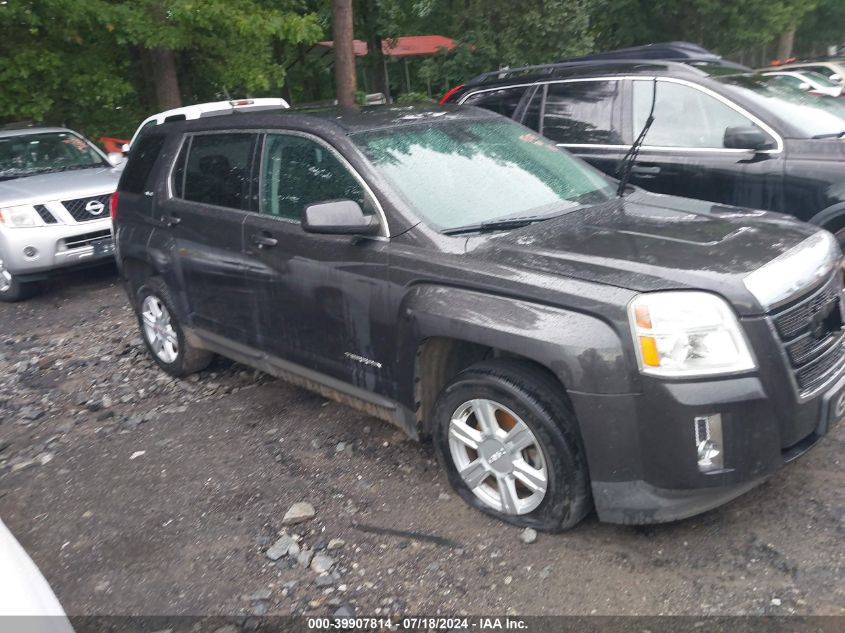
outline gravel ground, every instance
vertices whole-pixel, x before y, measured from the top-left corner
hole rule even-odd
[[[185,381],[173,380],[157,369],[143,350],[135,322],[113,269],[103,267],[54,279],[43,295],[22,304],[0,304],[0,515],[38,564],[69,614],[369,614],[768,614],[845,615],[845,475],[842,468],[845,427],[835,428],[814,450],[735,502],[699,517],[672,524],[637,528],[605,525],[590,517],[571,532],[528,539],[519,531],[469,509],[451,492],[429,445],[414,443],[389,425],[229,361],[217,359],[208,370]],[[299,501],[313,506],[302,508],[302,522],[286,526],[285,515]]]

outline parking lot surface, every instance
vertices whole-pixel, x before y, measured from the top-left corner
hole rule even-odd
[[[605,525],[590,517],[571,532],[523,540],[521,531],[474,512],[452,493],[429,445],[415,443],[385,423],[222,358],[185,382],[169,378],[149,360],[113,267],[73,273],[53,280],[44,294],[25,303],[0,305],[0,515],[42,570],[69,614],[328,614],[338,612],[362,615],[427,614],[845,614],[845,474],[843,466],[844,427],[836,427],[815,449],[748,494],[722,508],[679,523],[640,527]],[[295,525],[283,526],[283,517],[297,501],[312,505],[315,516]],[[266,552],[284,533],[291,537],[275,561]]]

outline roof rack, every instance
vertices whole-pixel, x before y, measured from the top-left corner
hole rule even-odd
[[[472,85],[507,79],[520,76],[541,78],[580,69],[599,69],[620,72],[665,72],[670,70],[693,75],[700,76],[705,73],[691,64],[660,60],[613,60],[568,61],[514,68],[509,68],[483,73],[466,82]]]

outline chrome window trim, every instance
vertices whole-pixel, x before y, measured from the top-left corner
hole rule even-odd
[[[462,96],[457,103],[459,105],[463,105],[468,98],[475,95],[484,93],[517,88],[525,88],[544,83],[541,81],[531,81],[533,82],[526,83],[514,84],[477,90],[469,92]]]
[[[176,164],[177,164],[183,149],[186,143],[190,143],[192,136],[193,135],[183,134],[174,155],[176,157],[172,160],[167,173],[167,200],[175,199],[184,202],[191,202],[175,196],[173,192],[173,178]],[[183,180],[183,194],[184,192],[184,178]]]
[[[372,239],[390,240],[390,234],[386,215],[380,202],[373,191],[360,174],[343,155],[332,146],[318,136],[309,133],[296,130],[276,129],[227,129],[223,130],[208,130],[184,133],[169,169],[167,180],[167,194],[168,200],[176,200],[185,204],[219,209],[254,216],[270,217],[293,224],[300,224],[296,220],[263,214],[259,211],[245,210],[193,201],[174,196],[172,188],[172,179],[176,164],[185,142],[189,142],[196,136],[239,133],[244,134],[253,134],[259,137],[262,154],[258,166],[258,180],[259,186],[261,181],[261,170],[263,166],[263,143],[267,134],[284,134],[306,138],[316,142],[326,148],[354,177],[373,201],[376,210],[381,220],[383,234],[375,236],[366,236]]]
[[[598,76],[551,80],[539,80],[529,83],[511,85],[473,91],[468,93],[457,102],[461,104],[472,95],[507,88],[525,87],[540,84],[585,82],[634,80],[645,81],[666,81],[685,85],[698,90],[716,99],[756,124],[773,138],[776,143],[776,148],[768,150],[762,150],[756,153],[773,155],[782,153],[784,147],[783,138],[767,124],[738,105],[707,87],[682,79],[672,77],[641,75],[624,75],[620,76],[606,77]],[[711,152],[730,154],[752,153],[752,150],[725,148],[699,148],[679,146],[665,146],[643,145],[640,150],[663,151],[674,151]],[[567,143],[557,143],[558,146],[566,148],[585,148],[628,149],[630,145],[585,144]]]

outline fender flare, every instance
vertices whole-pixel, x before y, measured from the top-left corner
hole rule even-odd
[[[809,223],[825,228],[833,224],[835,230],[845,227],[845,202],[839,202],[824,209],[808,220]],[[835,220],[841,220],[841,226],[835,226]]]
[[[134,244],[127,240],[121,240],[118,263],[119,270],[127,285],[127,292],[134,307],[135,299],[134,294],[144,279],[139,278],[131,279],[131,266],[127,267],[128,262],[138,262],[145,270],[144,276],[160,276],[171,289],[172,296],[178,312],[177,317],[181,322],[186,323],[189,312],[187,298],[183,291],[175,291],[178,285],[173,283],[174,271],[171,261],[171,256],[159,248],[150,247],[149,241],[145,244]]]
[[[418,351],[427,338],[440,337],[482,345],[534,361],[552,372],[567,390],[594,393],[620,394],[634,392],[632,362],[633,348],[628,349],[616,331],[609,323],[589,314],[508,297],[454,287],[420,285],[409,291],[400,307],[397,335],[397,378],[402,402],[412,402],[417,369],[415,365]]]

